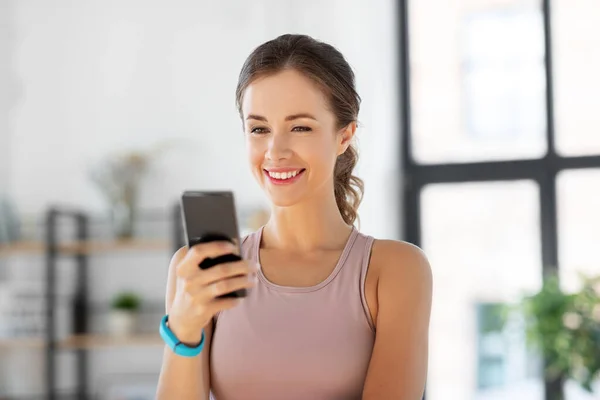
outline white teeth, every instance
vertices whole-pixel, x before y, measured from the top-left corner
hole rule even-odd
[[[276,172],[268,172],[270,177],[277,179],[284,180],[289,179],[296,176],[297,175],[299,171],[291,171],[287,172],[282,172],[284,173]]]

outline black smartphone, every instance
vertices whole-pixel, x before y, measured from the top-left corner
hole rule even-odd
[[[220,240],[229,241],[239,246],[240,242],[234,197],[231,191],[184,191],[181,197],[181,206],[183,226],[189,248],[197,244]],[[206,269],[225,262],[234,262],[242,259],[239,255],[231,253],[213,258],[207,258],[199,264],[199,268]],[[247,292],[244,288],[218,297],[245,297]]]

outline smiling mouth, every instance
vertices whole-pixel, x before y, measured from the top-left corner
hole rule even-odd
[[[270,171],[266,170],[262,170],[272,183],[291,183],[298,179],[304,172],[306,170],[303,168],[299,169],[279,172],[280,171]]]

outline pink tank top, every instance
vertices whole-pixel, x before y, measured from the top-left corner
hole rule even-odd
[[[212,342],[210,362],[211,374],[211,399],[222,400],[345,400],[360,399],[375,339],[375,328],[366,303],[364,287],[373,238],[360,233],[354,228],[337,264],[329,277],[317,285],[309,287],[287,287],[271,283],[259,269],[257,283],[243,302],[235,308],[224,311],[217,316]],[[242,252],[244,258],[258,262],[262,228],[243,239]]]

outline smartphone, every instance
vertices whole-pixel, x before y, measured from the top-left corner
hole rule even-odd
[[[235,202],[233,193],[229,191],[184,191],[181,197],[181,206],[183,226],[187,243],[190,248],[197,244],[220,240],[230,241],[238,246],[241,255],[239,232],[236,214]],[[206,269],[225,262],[234,262],[242,259],[239,255],[231,253],[214,258],[208,258],[199,263],[199,268]],[[244,297],[248,294],[244,288],[218,297]]]

